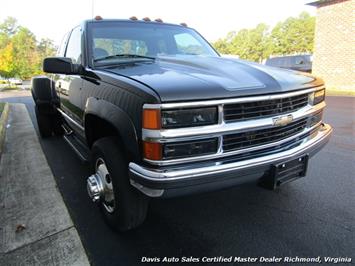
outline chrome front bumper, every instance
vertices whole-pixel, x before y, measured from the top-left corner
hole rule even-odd
[[[199,166],[195,164],[184,167],[159,168],[150,168],[131,162],[129,166],[130,183],[143,193],[151,197],[163,197],[176,196],[209,190],[214,190],[243,183],[260,178],[264,173],[270,169],[271,165],[296,158],[306,154],[311,156],[318,152],[328,141],[332,132],[332,126],[324,124],[315,134],[307,138],[299,145],[291,149],[269,155],[259,157],[255,158],[230,162],[215,162],[208,165]]]

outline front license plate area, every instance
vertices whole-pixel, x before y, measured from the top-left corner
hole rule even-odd
[[[307,171],[308,165],[309,155],[305,155],[295,159],[287,161],[277,164],[271,166],[270,173],[267,177],[262,180],[262,186],[271,189],[275,189],[280,186],[289,182],[305,176]]]

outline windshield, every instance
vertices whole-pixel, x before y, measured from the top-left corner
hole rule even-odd
[[[90,25],[91,29],[90,33],[92,54],[92,61],[95,65],[99,65],[113,63],[130,60],[150,60],[162,56],[173,56],[177,57],[190,56],[219,56],[204,39],[196,32],[189,28],[159,23],[126,22],[122,21],[115,22],[107,22],[93,23]]]

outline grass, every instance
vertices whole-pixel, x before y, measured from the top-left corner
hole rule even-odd
[[[4,111],[6,104],[7,103],[4,103],[0,102],[0,160],[1,158],[1,154],[3,150],[3,146],[5,134],[5,125],[7,118],[8,113],[8,109]]]
[[[343,89],[331,88],[327,88],[326,91],[326,95],[329,96],[350,96],[355,97],[355,90],[353,89]]]
[[[21,87],[16,86],[18,85],[10,84],[1,84],[0,87],[0,91],[8,91],[13,90],[17,90]]]
[[[3,91],[16,90],[20,89],[16,86],[12,86],[8,87],[5,87],[1,89],[0,90]]]
[[[5,103],[0,102],[0,116],[1,118],[1,114],[4,108],[5,104]]]

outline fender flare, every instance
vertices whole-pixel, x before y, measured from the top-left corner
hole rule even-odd
[[[126,112],[117,106],[105,100],[92,97],[89,97],[86,102],[85,109],[84,118],[84,122],[86,138],[88,140],[87,122],[86,117],[89,115],[93,115],[107,122],[113,126],[116,130],[121,138],[123,144],[126,152],[130,154],[134,160],[139,160],[140,156],[137,133],[134,125],[132,121]]]

